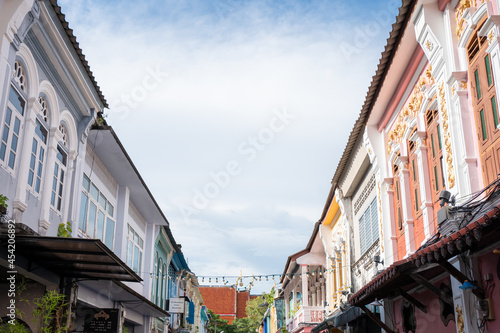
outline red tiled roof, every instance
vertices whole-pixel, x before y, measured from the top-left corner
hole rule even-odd
[[[241,291],[237,293],[237,301],[236,318],[240,318],[239,319],[247,317],[246,310],[246,305],[250,298],[249,292],[245,291]]]
[[[208,309],[212,310],[215,314],[236,315],[236,289],[229,287],[201,287],[200,285],[199,290],[203,298],[204,305],[206,305]]]

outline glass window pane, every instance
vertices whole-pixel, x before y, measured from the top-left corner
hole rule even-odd
[[[475,78],[476,90],[477,95],[477,99],[481,99],[481,90],[480,86],[478,70],[476,69],[474,73]]]
[[[482,130],[482,140],[486,140],[487,139],[487,135],[485,121],[484,110],[481,110],[480,113],[481,124]]]
[[[97,214],[97,206],[92,202],[90,202],[89,213],[88,223],[87,228],[87,234],[92,238],[94,238],[95,229],[95,225]]]
[[[84,173],[83,180],[83,188],[88,192],[90,189],[90,180]]]
[[[440,126],[438,123],[437,128],[437,132],[438,138],[439,148],[441,151],[442,147],[441,136]]]
[[[113,217],[114,212],[114,208],[113,205],[111,205],[108,201],[107,206],[107,211],[110,216]]]
[[[485,64],[487,75],[488,86],[491,86],[493,82],[492,80],[491,65],[489,55],[486,55],[485,60]]]
[[[494,95],[491,99],[491,102],[493,114],[495,128],[497,127],[499,123],[497,107],[496,98]]]
[[[419,209],[418,198],[418,194],[417,189],[414,190],[415,194],[415,210],[417,213]]]
[[[139,250],[137,246],[134,246],[134,256],[133,265],[132,269],[137,272],[138,271],[139,255]]]
[[[0,146],[0,158],[1,160],[5,160],[6,146],[3,142]]]
[[[88,198],[86,194],[82,192],[82,195],[80,209],[79,224],[79,228],[85,232],[86,232],[87,213],[88,207]]]
[[[437,171],[437,166],[434,166],[435,182],[435,190],[438,191],[439,189],[439,183]]]
[[[101,208],[105,209],[106,207],[106,201],[107,201],[105,196],[101,193],[100,193],[98,202],[101,207]]]
[[[134,233],[134,241],[137,245],[138,244],[139,238],[138,234],[135,232]]]
[[[37,178],[36,181],[35,187],[35,191],[38,193],[40,192],[41,180],[41,178]]]
[[[20,119],[16,117],[15,116],[14,125],[14,133],[17,135],[19,135],[20,129],[20,124],[21,126]]]
[[[434,138],[432,133],[431,136],[431,142],[432,154],[433,158],[435,157],[435,153],[434,142]]]
[[[106,224],[106,229],[105,240],[104,242],[106,246],[112,250],[113,250],[114,234],[115,222],[112,220],[108,218]]]
[[[35,132],[40,139],[45,143],[47,142],[47,131],[42,125],[37,118],[36,123]]]
[[[99,210],[98,215],[97,225],[96,234],[95,238],[102,240],[103,241],[105,216],[103,212]]]
[[[9,100],[14,106],[17,111],[22,115],[23,115],[24,111],[24,107],[25,103],[24,99],[17,93],[16,89],[14,89],[11,85],[9,96]]]
[[[56,156],[59,161],[60,161],[65,167],[66,165],[67,156],[63,149],[59,146],[57,148],[57,154]]]
[[[11,151],[9,155],[9,159],[8,166],[12,169],[14,168],[15,162],[15,157],[16,157],[14,153]]]
[[[28,183],[31,187],[33,183],[33,180],[34,174],[32,170],[29,170]],[[32,159],[34,159],[33,157]]]
[[[127,255],[127,265],[130,267],[132,267],[133,251],[133,245],[132,241],[129,240],[128,242]]]
[[[92,183],[91,186],[90,193],[92,197],[96,200],[98,199],[98,196],[99,192],[96,186]]]

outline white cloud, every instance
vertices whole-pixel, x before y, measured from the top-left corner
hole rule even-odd
[[[270,274],[282,271],[288,255],[304,248],[310,236],[313,224],[320,217],[335,169],[362,104],[391,23],[381,24],[374,20],[371,11],[387,12],[388,3],[376,2],[285,1],[171,0],[150,0],[142,2],[122,1],[63,0],[62,6],[98,81],[111,106],[108,119],[169,219],[176,240],[180,243],[193,271],[198,275],[231,274]],[[194,194],[212,180],[209,173],[222,171],[230,160],[238,161],[241,169],[208,205],[186,221],[180,212],[179,205],[192,205]],[[249,162],[238,150],[239,145],[269,126],[274,111],[285,108],[297,117],[280,132]],[[380,24],[379,33],[371,35],[364,44],[358,43],[368,25]],[[356,51],[347,58],[339,45],[349,46]],[[151,70],[169,74],[151,80]],[[353,10],[357,6],[367,11]]]

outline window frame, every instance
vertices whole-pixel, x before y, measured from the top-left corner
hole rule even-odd
[[[140,274],[142,267],[142,263],[144,255],[144,240],[135,230],[130,224],[127,224],[127,233],[126,237],[127,241],[126,260],[127,265],[135,272],[138,274]],[[137,249],[138,258],[137,261],[137,267],[135,267],[136,252],[135,249]],[[130,249],[132,251],[130,254]]]
[[[18,162],[18,157],[21,153],[25,115],[27,104],[27,100],[24,93],[23,95],[13,82],[10,86],[7,101],[6,110],[2,119],[2,123],[0,139],[0,163],[5,169],[11,173],[15,172]],[[18,98],[20,109],[18,109],[12,100],[14,94]],[[9,118],[7,122],[7,115],[10,115]]]
[[[112,203],[104,196],[106,199],[106,203],[112,207],[111,214],[107,208],[107,204],[104,208],[100,206],[98,199],[101,192],[92,180],[84,173],[82,181],[81,203],[78,227],[83,236],[88,238],[99,239],[109,248],[113,250],[115,242],[116,219],[114,216],[115,207],[116,205]],[[104,215],[104,223],[101,238],[97,238],[98,226],[99,211]],[[108,221],[113,222],[113,230],[112,235],[113,235],[111,247],[106,242],[108,232],[107,227]],[[90,209],[92,205],[96,207],[94,214],[94,222],[89,224],[89,216],[91,212]],[[92,193],[93,188],[97,190],[97,199]],[[91,229],[93,234],[89,235],[88,231],[89,230],[89,225],[93,225]],[[83,202],[86,197],[86,203]],[[89,186],[86,186],[86,181]]]
[[[30,155],[30,162],[28,166],[28,178],[27,182],[28,188],[35,196],[39,196],[42,188],[42,183],[44,182],[43,171],[45,164],[45,160],[47,152],[47,144],[49,136],[49,132],[47,129],[46,124],[37,117],[36,122],[36,126],[33,135],[32,147]],[[42,138],[43,133],[46,138]],[[39,127],[42,130],[38,130]]]

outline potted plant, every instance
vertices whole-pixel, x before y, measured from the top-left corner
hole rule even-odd
[[[0,194],[0,213],[1,215],[5,215],[7,212],[8,203],[7,205],[8,198],[4,195]]]

